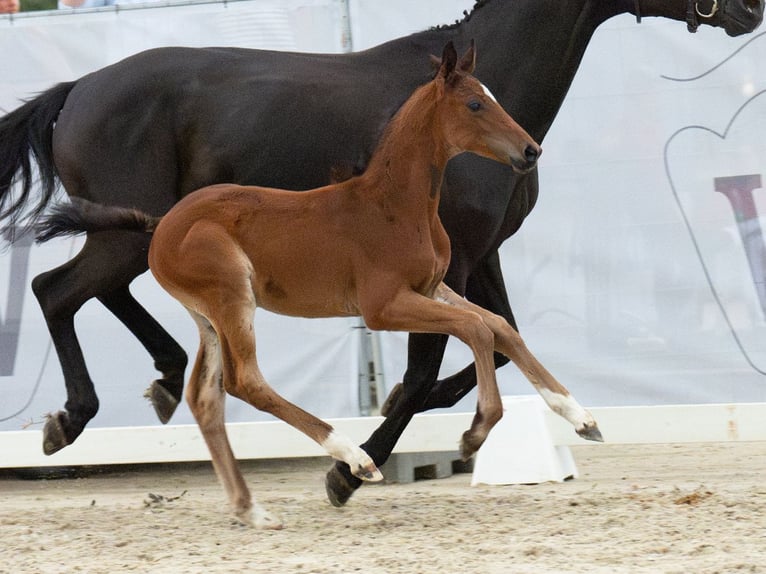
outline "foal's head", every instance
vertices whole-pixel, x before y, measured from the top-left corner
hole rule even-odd
[[[444,49],[441,60],[433,59],[439,66],[434,81],[438,103],[439,123],[444,131],[443,136],[453,154],[469,151],[509,165],[517,172],[524,173],[534,168],[543,149],[503,109],[484,85],[471,75],[475,66],[475,48],[473,44],[459,61],[454,45],[450,41]]]

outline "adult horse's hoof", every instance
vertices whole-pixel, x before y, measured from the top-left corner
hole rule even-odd
[[[460,444],[460,451],[462,460],[466,462],[475,454],[483,443],[485,439],[480,439],[475,436],[473,432],[469,429],[463,433]]]
[[[150,401],[158,417],[162,424],[166,424],[170,419],[174,413],[180,401],[169,391],[163,386],[160,380],[155,380],[145,392],[144,397]]]
[[[362,480],[351,475],[349,471],[348,466],[344,463],[336,462],[327,473],[325,481],[326,492],[329,502],[335,507],[341,507],[345,505],[358,487],[362,484]]]
[[[72,441],[68,438],[65,430],[65,426],[68,422],[68,417],[67,413],[63,411],[56,412],[58,413],[48,415],[43,431],[43,451],[45,455],[51,455],[72,443]]]
[[[402,394],[403,384],[399,381],[393,388],[384,402],[381,408],[381,416],[387,417],[399,399]]]
[[[587,440],[598,442],[604,442],[603,437],[596,423],[585,423],[582,428],[576,430],[577,434],[583,438]]]

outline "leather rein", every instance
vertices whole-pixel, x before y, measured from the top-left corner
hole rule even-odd
[[[696,32],[699,26],[699,22],[698,18],[708,19],[713,17],[719,10],[719,0],[712,0],[712,4],[708,11],[702,11],[700,8],[700,0],[687,0],[686,22],[688,31],[692,33]],[[642,15],[641,17],[640,0],[634,0],[635,14],[637,23],[641,23]]]

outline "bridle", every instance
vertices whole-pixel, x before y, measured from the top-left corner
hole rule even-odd
[[[712,0],[712,5],[706,13],[700,9],[700,0],[687,0],[687,5],[686,18],[688,31],[692,33],[696,32],[699,26],[699,22],[698,18],[708,19],[713,17],[719,10],[719,0]],[[635,12],[637,23],[641,23],[641,19],[640,0],[634,0]]]
[[[711,18],[718,12],[719,6],[718,0],[713,0],[709,12],[705,13],[700,10],[698,0],[688,0],[687,7],[687,30],[692,33],[696,32],[699,25],[698,17],[705,19]]]

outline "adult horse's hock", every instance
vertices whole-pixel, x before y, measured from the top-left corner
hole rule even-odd
[[[477,74],[536,141],[542,142],[561,105],[594,31],[606,20],[621,13],[671,18],[695,28],[700,24],[721,27],[732,36],[754,31],[763,18],[763,0],[718,0],[714,11],[712,0],[479,0],[474,10],[457,25],[417,33],[359,53],[338,55],[280,53],[254,50],[162,48],[141,53],[79,79],[54,87],[0,119],[0,218],[12,225],[21,223],[25,213],[38,214],[47,206],[59,178],[68,194],[107,204],[134,207],[159,216],[190,191],[218,182],[267,185],[290,189],[308,189],[329,183],[333,173],[343,175],[362,169],[386,122],[402,102],[430,73],[425,56],[439,51],[450,38],[460,45],[474,37],[483,50]],[[147,236],[119,231],[111,234],[90,234],[78,257],[34,279],[33,288],[45,316],[64,375],[68,395],[64,409],[51,415],[44,428],[43,450],[49,455],[73,442],[98,410],[98,400],[74,329],[74,315],[85,302],[96,297],[130,329],[151,355],[162,376],[147,391],[161,421],[167,422],[181,397],[187,355],[131,295],[128,284],[147,268]],[[538,191],[537,171],[517,175],[505,166],[468,155],[453,159],[445,173],[440,214],[452,244],[452,258],[444,283],[516,325],[505,288],[497,250],[504,240],[517,231],[535,204]],[[389,402],[386,419],[362,447],[382,466],[413,415],[419,411],[454,405],[476,385],[474,366],[437,382],[447,336],[419,334],[410,336],[408,370]],[[342,504],[361,482],[340,462],[330,474],[331,499]],[[35,194],[33,160],[37,165],[42,184]],[[506,364],[505,356],[495,355],[496,365]]]
[[[78,202],[59,208],[41,223],[40,240],[72,232],[95,232],[118,228],[154,232],[148,262],[156,280],[188,310],[200,329],[200,347],[187,391],[188,402],[208,445],[214,465],[238,518],[267,528],[281,524],[252,501],[226,437],[223,406],[225,391],[286,421],[324,447],[331,456],[346,463],[357,478],[374,481],[382,477],[370,457],[329,425],[282,398],[265,382],[256,362],[253,317],[257,306],[286,315],[309,317],[362,316],[371,329],[452,334],[473,350],[477,370],[478,400],[476,416],[461,440],[462,456],[468,458],[478,449],[503,413],[493,362],[493,349],[509,357],[554,408],[569,420],[582,435],[601,437],[594,420],[528,351],[520,337],[505,319],[466,301],[443,283],[450,259],[450,242],[437,213],[447,160],[466,150],[503,163],[522,173],[534,169],[541,150],[531,137],[505,113],[489,92],[473,75],[475,53],[472,46],[459,62],[451,41],[445,48],[435,79],[413,93],[392,119],[363,174],[344,182],[300,193],[274,189],[223,184],[204,188],[185,197],[161,219],[131,210]]]

